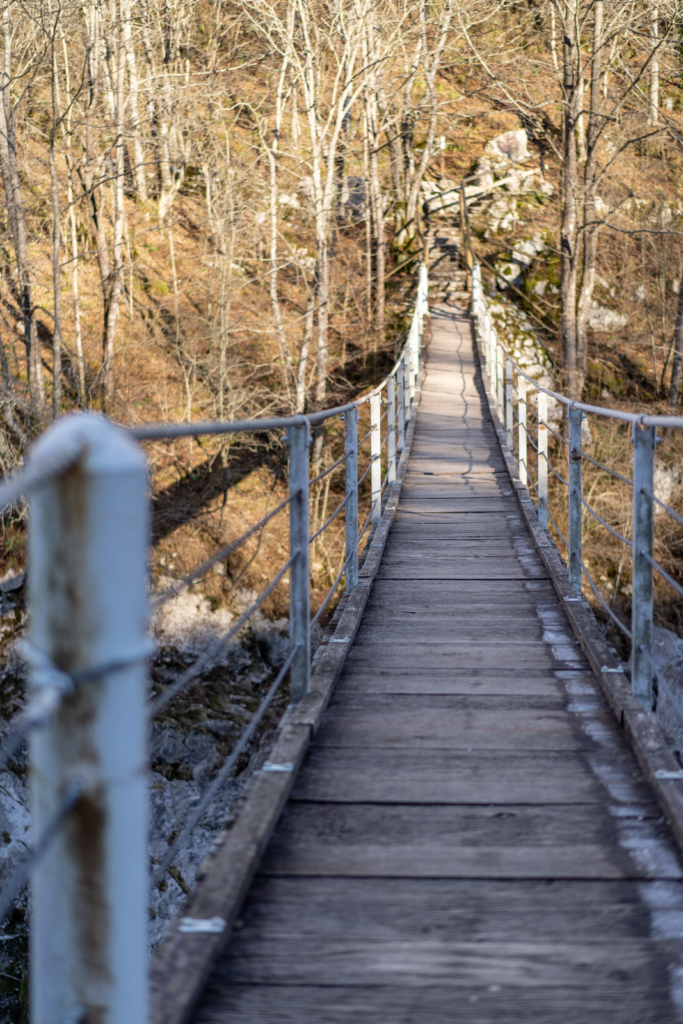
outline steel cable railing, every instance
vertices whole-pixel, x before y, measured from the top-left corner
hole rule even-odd
[[[0,508],[14,504],[29,492],[31,503],[29,575],[32,642],[22,648],[30,670],[30,696],[0,748],[0,769],[16,756],[30,734],[36,835],[34,847],[0,895],[0,913],[6,913],[31,874],[39,877],[32,899],[32,919],[43,921],[34,944],[36,965],[69,964],[59,983],[80,993],[92,962],[117,980],[106,990],[136,1001],[147,953],[146,855],[144,829],[147,798],[144,771],[147,723],[195,682],[226,645],[236,638],[289,573],[290,642],[288,654],[254,714],[152,873],[155,883],[162,879],[246,751],[288,676],[290,700],[294,703],[310,690],[311,628],[319,623],[344,578],[347,594],[358,584],[359,549],[367,530],[380,524],[383,496],[394,480],[414,409],[428,287],[426,267],[422,266],[408,336],[390,373],[366,395],[340,406],[305,414],[243,421],[144,425],[125,430],[97,416],[64,417],[37,442],[23,470],[0,485]],[[212,568],[258,536],[287,509],[290,535],[290,556],[236,621],[146,704],[146,661],[153,651],[144,630],[148,605],[147,536],[148,481],[141,442],[244,433],[262,435],[285,429],[289,452],[289,495],[248,528],[150,601],[155,613],[199,582]],[[333,582],[313,616],[310,607],[310,548],[344,512],[346,546]],[[317,435],[335,416],[344,420],[344,452],[326,468],[311,472],[309,450],[313,428]],[[326,480],[322,503],[326,510],[332,473],[345,466],[344,495],[319,528],[309,529],[311,488]],[[77,836],[90,843],[94,806],[103,841],[88,851],[89,887],[79,884]],[[117,912],[101,937],[88,930],[89,906],[83,906],[83,891],[94,908],[117,905]],[[58,891],[67,918],[46,928],[45,894]],[[127,949],[129,975],[112,966],[112,950]],[[55,971],[38,969],[35,993],[47,1006],[50,997],[40,987]],[[358,413],[368,406],[371,430],[358,442]],[[359,471],[359,448],[370,440],[369,463]],[[369,514],[359,532],[359,502],[369,500]],[[66,843],[62,831],[72,814],[77,821]],[[369,473],[370,495],[358,491]]]
[[[477,342],[493,410],[497,412],[509,449],[518,462],[520,478],[536,496],[538,520],[545,529],[550,525],[567,548],[568,577],[579,595],[584,576],[590,591],[607,616],[631,642],[631,675],[634,694],[647,706],[652,708],[655,696],[652,662],[653,599],[654,573],[679,595],[683,595],[683,584],[654,558],[655,506],[681,526],[683,517],[654,494],[654,466],[657,428],[683,429],[683,417],[641,414],[592,405],[567,398],[534,380],[510,355],[492,327],[481,282],[481,268],[473,262],[472,277],[472,308]],[[621,576],[621,561],[610,608],[582,558],[582,511],[584,507],[598,526],[620,543],[622,549],[632,553],[631,630],[626,627],[613,609]],[[583,419],[588,416],[629,424],[633,442],[633,480],[585,451],[583,436]],[[583,492],[582,468],[584,464],[630,488],[633,496],[630,524],[632,539],[596,511]],[[551,494],[565,494],[569,536],[564,535],[548,502]],[[567,449],[567,479],[552,464],[548,449],[548,436]],[[549,422],[549,402],[554,403],[553,420],[563,409],[569,428],[565,436]],[[527,443],[534,450],[535,480],[530,475],[526,452]],[[530,407],[529,392],[533,395],[536,411],[531,416],[535,438],[531,434],[526,412]],[[558,481],[550,492],[549,482]]]

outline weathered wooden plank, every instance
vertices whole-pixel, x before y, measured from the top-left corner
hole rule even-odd
[[[459,642],[445,643],[420,643],[416,641],[407,645],[385,644],[366,645],[358,642],[350,649],[347,662],[349,666],[382,664],[388,668],[412,665],[416,669],[440,668],[449,665],[464,667],[496,667],[502,663],[513,663],[520,673],[532,668],[589,670],[588,662],[575,645],[526,642],[514,645],[510,642],[498,643],[491,642],[485,647],[478,643]]]
[[[292,799],[347,803],[364,802],[434,804],[568,804],[597,802],[604,804],[607,791],[593,770],[602,767],[609,774],[613,794],[628,802],[645,802],[651,799],[651,791],[634,767],[632,757],[619,750],[608,759],[595,755],[589,763],[585,757],[577,758],[574,752],[538,751],[521,754],[513,750],[503,752],[489,749],[485,755],[454,749],[414,749],[407,757],[405,749],[383,748],[369,750],[355,747],[333,747],[328,744],[324,748],[315,746],[310,751],[292,792]]]
[[[458,714],[465,711],[510,712],[554,711],[564,713],[568,710],[569,696],[565,693],[554,692],[537,695],[518,695],[506,693],[497,695],[462,694],[457,695],[421,694],[410,695],[365,693],[349,693],[341,686],[335,689],[328,706],[330,713],[337,709],[353,710],[360,717],[371,711],[401,713],[425,710]],[[590,707],[600,712],[609,710],[603,697],[595,693],[592,699],[583,696],[582,707]]]
[[[616,972],[625,983],[651,989],[654,974],[662,988],[664,980],[653,962],[652,945],[642,940],[617,940],[611,943],[590,942],[584,943],[519,941],[506,943],[441,942],[430,937],[414,937],[412,941],[388,940],[379,946],[359,939],[350,944],[343,936],[324,942],[313,939],[293,939],[287,942],[262,938],[251,941],[247,935],[234,945],[232,953],[221,965],[224,981],[234,984],[266,985],[314,983],[318,985],[390,985],[399,978],[402,986],[430,987],[438,983],[453,987],[495,984],[507,989],[554,988],[562,985],[600,987],[606,975]],[[658,952],[674,962],[682,944],[672,942],[668,948],[659,943]]]
[[[680,1024],[680,1018],[670,996],[664,967],[659,968],[653,955],[652,969],[645,980],[640,976],[631,978],[617,968],[605,971],[601,984],[590,986],[586,982],[540,989],[505,988],[499,981],[454,987],[435,983],[425,987],[411,988],[393,980],[387,984],[345,987],[341,985],[287,984],[262,986],[238,985],[216,974],[195,1019],[197,1024],[351,1024],[406,1024],[427,1021],[431,1024],[452,1024],[459,1020],[472,1024],[505,1024],[538,1021],[544,1024],[594,1024]]]
[[[404,496],[399,506],[399,511],[410,512],[419,512],[423,514],[434,514],[477,513],[514,512],[518,508],[517,501],[511,491],[511,497],[497,497],[483,498],[427,496],[423,497],[417,493],[415,488],[406,488]]]
[[[329,708],[319,732],[320,743],[352,747],[410,747],[411,751],[434,748],[493,750],[565,750],[578,751],[595,749],[595,743],[587,734],[581,733],[564,712],[528,710],[499,712],[483,710],[421,708],[402,711],[385,709],[381,711],[365,710],[361,719],[353,712],[340,707]],[[606,713],[603,724],[612,725]]]
[[[422,644],[429,640],[436,642],[468,642],[487,643],[496,622],[487,616],[479,617],[475,615],[465,618],[450,618],[441,616],[420,626],[419,639]],[[416,632],[414,620],[409,616],[396,615],[391,622],[380,614],[368,617],[368,621],[362,625],[357,637],[357,644],[368,644],[393,642],[404,645],[413,645]],[[542,640],[544,636],[544,626],[541,620],[515,617],[498,632],[498,640],[508,639],[515,644]],[[568,630],[561,633],[557,630],[556,640],[569,644],[574,641]]]
[[[656,805],[624,805],[618,823],[622,830],[626,821],[628,846],[621,843],[617,823],[601,805],[550,807],[499,806],[477,807],[424,807],[300,803],[289,805],[261,866],[262,873],[279,875],[431,878],[638,878],[681,879],[681,868],[667,830],[663,829]]]
[[[267,874],[312,876],[377,877],[532,879],[623,879],[652,878],[680,881],[682,874],[674,856],[666,856],[666,851],[651,851],[639,870],[624,859],[621,864],[613,849],[605,842],[567,846],[532,846],[506,847],[498,842],[492,846],[440,846],[434,843],[410,845],[398,842],[392,845],[376,844],[368,841],[354,845],[311,843],[285,844],[275,839],[262,862],[262,871]],[[647,871],[654,858],[656,867],[653,872]]]
[[[535,607],[560,607],[558,595],[550,579],[540,580],[506,580],[497,582],[493,591],[490,582],[474,579],[454,586],[452,582],[439,580],[411,582],[410,586],[406,587],[396,581],[375,579],[370,599],[389,597],[393,600],[421,601],[426,599],[440,603],[446,601],[456,604],[463,599],[468,600],[495,599],[496,606],[502,605],[501,620],[507,613],[507,605],[522,600],[527,600]]]
[[[406,940],[421,932],[450,941],[466,938],[471,941],[512,941],[525,932],[539,940],[587,941],[599,934],[603,940],[646,937],[651,932],[651,912],[658,913],[661,923],[656,934],[675,937],[683,907],[680,886],[665,883],[592,880],[528,880],[388,879],[296,877],[259,875],[238,924],[240,933],[244,929],[283,938],[294,934],[329,938],[338,935],[378,942],[394,936]]]
[[[545,672],[497,674],[491,672],[477,676],[471,672],[437,671],[420,673],[419,670],[398,672],[356,668],[340,679],[337,688],[339,694],[352,692],[410,694],[542,695],[552,692],[559,694],[564,693],[562,683]]]
[[[521,564],[516,559],[514,563],[507,563],[500,559],[483,559],[470,561],[453,559],[452,565],[443,560],[425,562],[417,557],[413,561],[406,558],[399,561],[395,559],[390,562],[382,563],[378,574],[378,578],[391,579],[431,579],[435,577],[446,580],[468,579],[472,578],[496,580],[503,579],[548,578],[548,573],[544,566],[535,559],[528,564]]]

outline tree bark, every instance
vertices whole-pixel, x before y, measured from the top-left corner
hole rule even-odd
[[[567,387],[571,397],[580,399],[581,385],[577,358],[576,303],[577,279],[577,165],[575,131],[577,108],[576,41],[575,6],[576,0],[567,0],[563,12],[563,162],[562,169],[563,211],[561,229],[561,298],[562,302],[561,329]]]
[[[674,355],[672,367],[672,375],[669,396],[669,403],[672,410],[676,409],[678,405],[683,365],[683,272],[679,284],[678,301],[674,343]]]
[[[650,29],[652,54],[650,64],[649,107],[648,124],[657,125],[659,118],[659,56],[658,52],[659,38],[659,24],[658,5],[653,3],[650,10]]]
[[[36,330],[27,241],[27,233],[18,165],[13,103],[11,94],[12,76],[11,72],[13,28],[10,21],[8,0],[2,0],[3,64],[0,86],[0,172],[2,177],[9,222],[17,267],[17,282],[24,334],[30,394],[33,407],[37,410],[41,410],[45,399],[40,351]]]
[[[585,379],[587,351],[587,322],[592,304],[595,281],[598,231],[597,218],[597,146],[601,131],[601,84],[603,0],[596,0],[594,8],[594,21],[592,51],[590,105],[587,136],[586,162],[584,172],[584,201],[583,274],[577,314],[577,361],[581,387]]]

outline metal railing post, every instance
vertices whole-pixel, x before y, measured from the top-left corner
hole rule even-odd
[[[409,335],[410,369],[409,379],[410,387],[410,398],[411,406],[415,396],[416,384],[418,373],[419,347],[419,342],[416,317],[414,315]]]
[[[579,595],[581,593],[582,576],[581,559],[582,523],[582,430],[583,411],[569,406],[568,413],[569,424],[568,481],[569,487],[568,502],[569,524],[568,536],[569,544],[569,560],[568,569],[570,581]]]
[[[496,346],[497,352],[496,357],[497,401],[500,420],[504,421],[505,412],[504,409],[504,377],[503,354],[503,348],[496,340]]]
[[[646,655],[652,658],[653,627],[653,589],[652,566],[645,556],[653,557],[654,531],[653,502],[649,495],[653,494],[654,454],[656,439],[656,427],[643,428],[634,422],[633,429],[634,461],[633,486],[633,563],[632,598],[632,693],[650,710],[653,705],[652,671]]]
[[[506,374],[505,399],[505,409],[506,439],[509,449],[513,451],[513,369],[511,360],[507,357],[505,370]]]
[[[489,325],[489,348],[490,352],[489,365],[489,386],[490,396],[495,403],[497,400],[497,340],[496,333],[490,322],[490,318],[487,317]]]
[[[290,674],[290,696],[293,703],[298,702],[310,689],[310,586],[309,553],[309,465],[310,427],[307,421],[303,426],[288,427],[290,510],[290,556],[293,560],[290,569],[290,645],[299,647],[293,659]]]
[[[61,419],[35,445],[33,457],[48,464],[86,436],[82,457],[71,469],[30,492],[29,573],[31,640],[36,658],[30,684],[35,691],[53,670],[77,679],[57,710],[31,737],[31,775],[35,835],[43,834],[75,783],[82,787],[78,798],[33,872],[31,923],[31,1021],[35,1024],[85,1020],[119,1024],[146,1024],[148,943],[147,760],[146,658],[152,653],[147,633],[147,562],[149,537],[146,464],[143,455],[129,435],[100,416],[81,416]]]
[[[395,382],[392,375],[387,381],[387,476],[389,485],[396,480],[396,415]]]
[[[371,421],[371,433],[370,437],[372,466],[370,474],[371,480],[371,491],[372,513],[371,530],[374,531],[381,521],[381,432],[380,428],[381,416],[381,394],[373,394],[370,399]]]
[[[397,404],[398,434],[398,453],[402,452],[405,444],[405,397],[404,374],[404,361],[401,357],[397,370],[397,396],[396,400]]]
[[[410,362],[410,347],[407,345],[404,357],[402,358],[404,390],[404,425],[409,422],[411,415],[411,398],[410,379],[411,375]]]
[[[345,515],[346,548],[345,555],[348,560],[345,574],[346,580],[346,594],[354,589],[358,582],[358,455],[357,436],[358,410],[355,406],[344,414],[345,432],[345,494],[346,500]]]
[[[548,442],[547,419],[547,396],[538,390],[537,395],[537,412],[538,432],[537,436],[538,454],[538,521],[544,529],[548,529],[548,469],[547,460]]]
[[[526,381],[518,375],[518,381],[517,385],[518,393],[518,465],[520,481],[526,487],[528,483],[527,460],[527,420]]]

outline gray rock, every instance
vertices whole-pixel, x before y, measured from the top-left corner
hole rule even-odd
[[[605,332],[609,332],[621,329],[628,324],[628,316],[619,313],[614,310],[609,309],[594,301],[591,307],[588,318],[588,325],[595,333]]]
[[[528,158],[527,144],[528,140],[524,129],[505,132],[492,140],[485,146],[485,151],[495,157],[505,157],[510,160],[516,162],[520,162]]]

